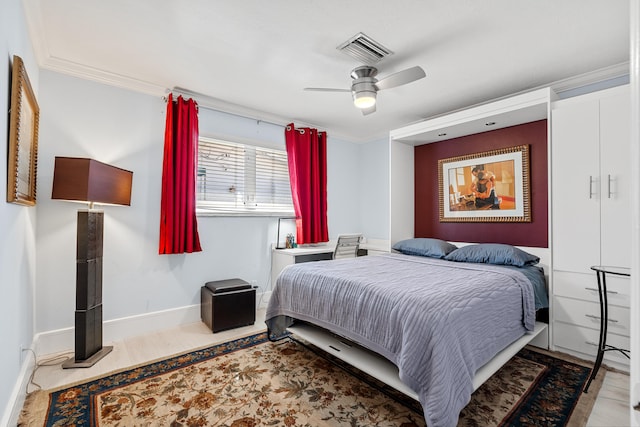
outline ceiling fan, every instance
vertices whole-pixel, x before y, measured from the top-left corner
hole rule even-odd
[[[351,92],[352,94],[355,106],[362,110],[363,115],[367,115],[376,111],[376,96],[378,90],[388,89],[410,83],[425,77],[426,75],[423,69],[419,66],[415,66],[389,75],[379,80],[376,77],[378,71],[374,66],[364,65],[352,69],[351,76],[353,80],[350,89],[330,88],[304,88],[304,90],[309,91],[338,92]]]

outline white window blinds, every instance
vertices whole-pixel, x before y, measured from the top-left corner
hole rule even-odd
[[[293,214],[293,209],[289,178],[286,151],[277,150],[242,144],[204,138],[199,139],[197,175],[197,209],[199,213],[260,215],[276,214],[274,215]]]

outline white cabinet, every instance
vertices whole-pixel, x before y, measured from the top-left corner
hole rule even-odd
[[[589,266],[600,264],[600,214],[599,199],[596,186],[599,174],[599,104],[596,100],[565,106],[560,102],[554,104],[552,111],[552,203],[553,261],[554,270],[589,273]]]
[[[631,257],[631,241],[630,237],[631,217],[630,142],[630,98],[627,86],[619,95],[603,98],[600,102],[600,131],[601,139],[600,150],[601,184],[601,264],[630,267]]]
[[[552,153],[551,157],[552,173],[553,315],[553,343],[557,350],[575,352],[580,356],[595,357],[597,347],[592,346],[594,333],[597,341],[599,321],[592,321],[600,315],[595,272],[589,268],[594,265],[630,267],[630,234],[631,228],[630,205],[630,101],[628,87],[624,86],[555,102],[552,106]],[[610,317],[608,340],[628,345],[629,329],[623,326],[629,324],[629,279],[608,277]],[[616,352],[606,352],[604,360],[625,365],[627,360]]]

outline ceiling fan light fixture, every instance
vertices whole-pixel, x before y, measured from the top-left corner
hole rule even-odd
[[[354,105],[361,110],[363,115],[368,115],[376,111],[376,105],[377,91],[392,88],[413,82],[427,76],[422,67],[416,66],[391,74],[379,80],[376,78],[378,71],[376,68],[370,65],[363,65],[353,69],[351,73],[352,81],[350,90],[352,94]],[[312,91],[337,92],[348,92],[350,89],[324,88],[305,88],[305,90]]]
[[[361,91],[359,92],[354,92],[353,95],[354,104],[357,108],[364,109],[370,108],[374,106],[376,102],[376,91]]]

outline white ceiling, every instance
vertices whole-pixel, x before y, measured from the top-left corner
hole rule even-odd
[[[436,115],[599,70],[580,81],[624,74],[629,58],[629,2],[625,0],[381,0],[358,1],[332,0],[99,0],[24,0],[27,19],[40,66],[161,96],[172,88],[184,88],[202,95],[195,97],[200,104],[277,123],[311,124],[328,131],[331,137],[353,141],[369,141],[387,136],[389,130]],[[428,76],[411,84],[379,92],[376,113],[364,117],[353,105],[350,93],[305,92],[304,87],[350,88],[350,71],[361,63],[335,49],[338,45],[362,31],[395,53],[376,64],[381,77],[419,64]]]

